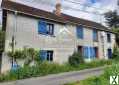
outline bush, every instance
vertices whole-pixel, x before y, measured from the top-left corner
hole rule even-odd
[[[84,60],[80,53],[75,53],[77,52],[73,53],[73,55],[69,57],[69,64],[74,66],[78,66],[79,64],[84,63]]]
[[[36,63],[40,62],[40,59],[39,52],[35,50],[32,48],[25,48],[22,50],[16,50],[14,53],[10,51],[10,52],[7,53],[10,58],[13,59],[14,58],[16,60],[23,60],[24,58],[25,62],[25,63],[23,64],[28,65],[33,61],[38,62]]]
[[[119,48],[118,47],[114,47],[114,50],[112,55],[112,59],[119,60]]]
[[[46,75],[50,74],[54,74],[59,73],[73,71],[78,71],[84,69],[92,68],[102,66],[109,64],[111,64],[111,61],[93,61],[95,62],[87,63],[83,63],[85,64],[81,63],[81,64],[76,66],[76,67],[69,64],[68,63],[66,64],[61,65],[59,64],[48,62],[43,62],[39,64],[35,65],[37,66],[31,66],[33,67],[27,66],[29,65],[23,67],[16,70],[12,70],[5,75],[0,75],[0,82],[13,80],[24,79],[32,77],[37,77]]]

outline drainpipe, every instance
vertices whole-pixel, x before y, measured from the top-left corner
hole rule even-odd
[[[16,40],[15,42],[17,28],[17,11],[14,12],[15,17],[14,22],[14,26],[13,30],[12,41],[11,45],[12,49],[12,54],[14,54],[15,50],[15,48]],[[12,66],[15,60],[13,55],[12,59]]]

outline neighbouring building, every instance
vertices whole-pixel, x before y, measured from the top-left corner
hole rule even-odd
[[[5,48],[2,59],[2,72],[9,70],[11,66],[9,59],[6,54],[9,50],[11,50],[10,44],[12,41],[13,36],[14,36],[15,44],[15,49],[21,49],[25,47],[35,48],[40,50],[41,59],[59,63],[61,64],[64,63],[68,61],[68,57],[72,55],[75,51],[82,53],[84,56],[85,61],[90,61],[94,59],[108,59],[112,57],[113,48],[115,44],[115,34],[110,30],[106,27],[98,23],[71,16],[61,13],[61,6],[59,3],[56,5],[56,9],[53,13],[47,11],[36,8],[35,8],[18,3],[8,0],[4,0],[2,1],[3,19],[3,24],[2,22],[3,27],[2,30],[5,30],[6,34],[5,43]]]

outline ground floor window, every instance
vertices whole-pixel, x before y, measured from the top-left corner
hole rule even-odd
[[[42,61],[46,60],[47,61],[53,61],[53,51],[49,50],[41,50],[40,53],[40,57]]]
[[[99,58],[98,47],[94,47],[95,55],[96,58],[98,59]]]
[[[112,57],[112,49],[110,48],[108,49],[107,50],[108,58],[111,59]]]
[[[86,59],[93,59],[98,58],[98,47],[85,46],[78,46],[78,52],[82,54],[85,58]]]
[[[83,54],[83,46],[78,46],[78,54],[79,52],[82,56]]]

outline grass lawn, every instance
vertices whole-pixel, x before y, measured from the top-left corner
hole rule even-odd
[[[109,84],[110,82],[109,78],[110,80],[110,76],[119,76],[119,64],[114,64],[110,67],[107,67],[105,70],[104,74],[99,77],[92,77],[85,80],[83,80],[79,82],[80,81],[76,82],[67,84],[64,85],[111,85]]]

